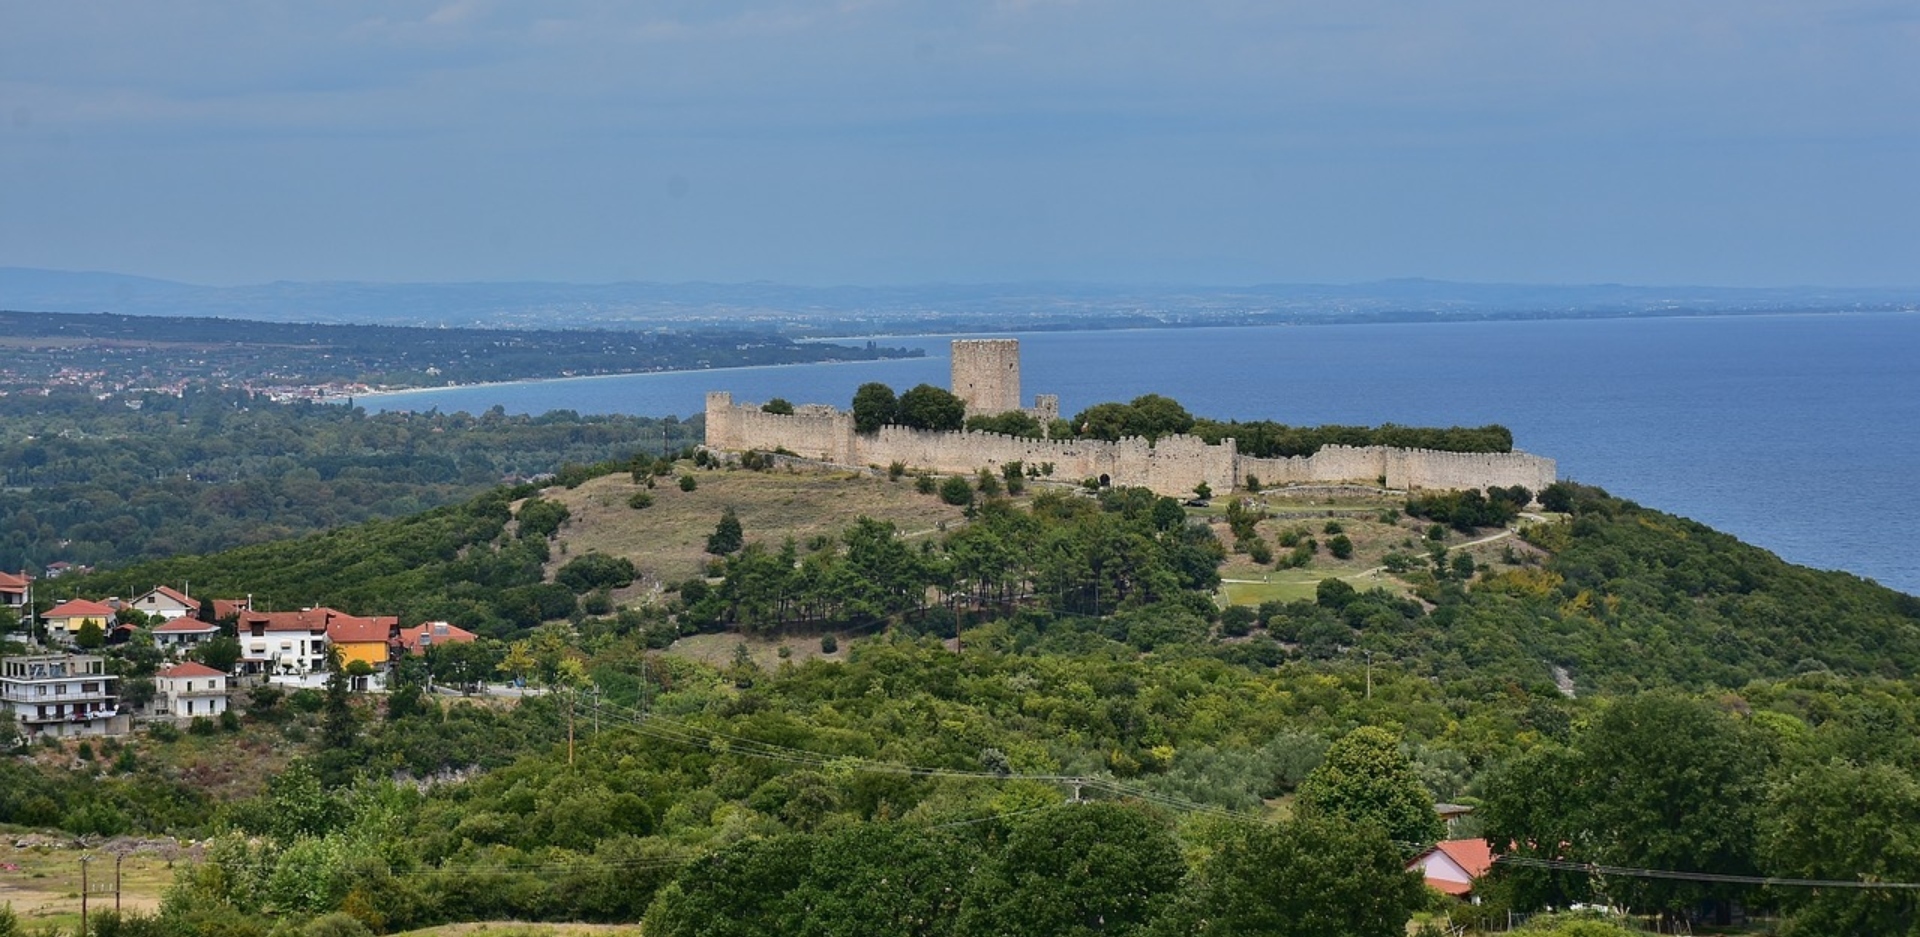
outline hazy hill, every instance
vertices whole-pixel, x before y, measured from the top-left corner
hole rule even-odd
[[[1172,284],[1126,285],[1049,282],[883,286],[806,286],[760,282],[731,284],[631,282],[596,284],[532,282],[460,283],[281,282],[219,287],[104,273],[0,268],[0,309],[243,318],[277,321],[427,325],[636,327],[666,325],[775,323],[820,330],[897,328],[936,331],[974,324],[1001,328],[1340,320],[1387,318],[1627,315],[1917,308],[1920,289],[1799,287],[1754,289],[1695,286],[1485,284],[1403,279],[1354,284],[1264,284],[1236,287]]]

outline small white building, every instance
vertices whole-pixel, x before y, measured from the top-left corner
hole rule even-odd
[[[196,614],[199,609],[199,602],[180,592],[166,586],[158,586],[128,603],[130,607],[150,616],[157,616],[171,621]]]
[[[173,619],[153,628],[151,633],[156,647],[162,650],[176,653],[187,650],[219,635],[218,626],[190,617],[182,617]]]
[[[227,711],[229,688],[228,675],[218,670],[196,662],[186,662],[167,669],[156,674],[156,689],[155,710],[183,720],[201,716],[217,716]]]
[[[47,654],[0,659],[0,704],[12,712],[20,729],[31,737],[123,734],[129,730],[130,719],[120,711],[117,676],[105,672],[104,658],[96,655],[65,655]]]

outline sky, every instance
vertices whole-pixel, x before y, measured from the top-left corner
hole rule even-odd
[[[1876,286],[1920,286],[1920,4],[1909,0],[1448,0],[1072,0],[543,2],[0,0],[0,266],[112,271],[222,286],[283,280],[448,281],[771,281],[811,285],[1058,281],[1216,285],[1424,277],[1485,282]]]

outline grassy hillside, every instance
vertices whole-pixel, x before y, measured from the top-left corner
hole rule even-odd
[[[554,489],[544,496],[567,506],[571,516],[558,532],[549,569],[556,569],[570,557],[594,551],[631,559],[642,574],[641,585],[680,581],[703,572],[709,557],[705,544],[726,507],[735,510],[747,538],[776,545],[789,538],[804,544],[819,537],[834,537],[861,515],[893,523],[909,538],[925,538],[965,522],[964,510],[915,491],[912,478],[891,480],[866,473],[838,471],[697,471],[683,462],[681,472],[693,472],[698,486],[690,492],[680,490],[673,477],[660,477],[650,490],[623,472],[591,480],[573,489]],[[650,493],[654,503],[643,510],[628,505],[633,494]]]

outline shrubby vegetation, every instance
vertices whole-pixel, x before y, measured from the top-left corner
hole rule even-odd
[[[1327,425],[1299,427],[1267,421],[1230,421],[1196,420],[1188,432],[1214,443],[1229,437],[1235,438],[1240,454],[1262,458],[1310,456],[1326,445],[1378,446],[1445,451],[1502,453],[1513,451],[1511,431],[1503,426],[1428,428],[1387,424],[1377,427]]]
[[[384,930],[469,918],[648,920],[659,933],[788,933],[818,921],[922,922],[911,933],[1008,933],[1016,922],[1147,934],[1304,933],[1399,934],[1421,897],[1398,868],[1406,853],[1439,834],[1420,804],[1436,797],[1481,803],[1484,831],[1542,858],[1715,872],[1915,880],[1920,870],[1894,832],[1919,819],[1920,603],[1848,576],[1800,569],[1710,530],[1576,485],[1563,487],[1567,517],[1526,530],[1538,556],[1484,572],[1446,559],[1407,570],[1414,596],[1326,580],[1313,598],[1217,612],[1211,597],[1222,549],[1177,503],[1137,490],[978,501],[974,521],[922,545],[871,519],[807,545],[746,543],[721,563],[719,584],[689,580],[670,605],[508,633],[519,640],[436,648],[429,666],[443,683],[517,675],[551,690],[504,711],[395,691],[384,713],[303,701],[312,777],[290,770],[257,800],[133,820],[127,826],[228,831],[159,913],[167,927],[259,927],[270,912],[305,918],[339,911]],[[279,555],[236,550],[192,574],[284,572],[283,589],[318,590],[365,582],[368,603],[446,596],[495,562],[522,572],[543,544],[523,491],[503,490],[456,508],[313,538]],[[1739,886],[1502,866],[1485,912],[1598,899],[1649,912],[1713,911],[1730,901],[1785,910],[1800,932],[1896,932],[1906,907],[1874,892],[1753,893]],[[745,650],[719,668],[653,653],[685,629],[730,626],[754,633],[859,635],[831,657],[762,667]],[[508,576],[509,587],[470,592],[487,621],[513,622],[488,596],[573,588]],[[472,767],[479,775],[426,789],[391,782]],[[609,584],[590,554],[569,561],[581,586]],[[1271,802],[1291,795],[1295,819],[1276,824]],[[42,822],[93,822],[63,804]],[[1583,933],[1588,922],[1547,922],[1542,933]],[[1553,682],[1556,665],[1579,690],[1571,699]],[[353,565],[395,553],[393,569]]]

